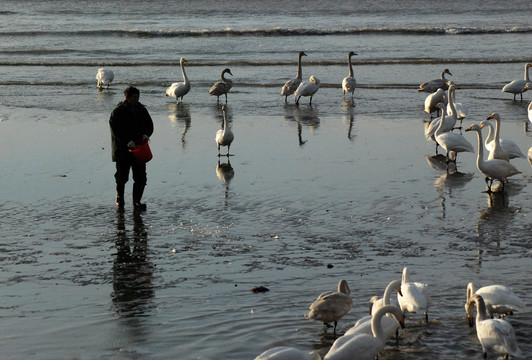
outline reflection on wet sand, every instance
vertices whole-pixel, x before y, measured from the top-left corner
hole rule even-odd
[[[348,127],[347,138],[352,141],[355,137],[352,133],[354,120],[354,110],[356,106],[356,105],[353,99],[344,100],[346,99],[344,99],[342,103],[342,107],[344,114],[344,123],[348,123]]]
[[[320,121],[317,109],[311,107],[305,108],[300,108],[296,106],[285,105],[285,119],[291,121],[296,121],[297,125],[298,144],[301,146],[305,144],[308,140],[303,140],[302,134],[302,130],[303,126],[308,126],[312,131],[319,127]]]
[[[457,171],[451,172],[446,172],[439,177],[435,179],[434,186],[441,199],[442,217],[445,218],[446,216],[446,209],[445,205],[446,197],[453,197],[453,190],[462,188],[469,182],[473,179],[474,175],[472,174],[462,173]],[[446,156],[440,155],[444,157]]]
[[[113,264],[113,292],[111,296],[117,311],[122,317],[130,317],[144,314],[149,300],[154,297],[154,291],[152,285],[152,280],[154,267],[147,257],[148,237],[144,225],[141,213],[136,210],[133,214],[134,223],[133,232],[133,239],[131,242],[126,231],[125,215],[123,211],[118,211],[116,219],[116,231],[115,244],[117,252]]]
[[[220,159],[218,159],[218,163],[216,169],[216,174],[218,179],[223,182],[225,188],[224,196],[227,200],[229,193],[229,184],[231,180],[234,176],[234,170],[230,162],[229,157],[227,157],[227,162],[223,163]]]
[[[183,103],[172,103],[166,105],[167,110],[169,114],[168,117],[172,122],[178,124],[183,122],[183,130],[181,138],[182,146],[185,147],[185,136],[191,125],[190,105]]]

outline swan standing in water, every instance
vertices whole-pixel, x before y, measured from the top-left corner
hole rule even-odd
[[[445,74],[448,74],[452,76],[451,71],[450,73],[449,69],[444,69],[441,74],[441,78],[439,79],[435,79],[421,84],[419,87],[418,91],[423,92],[434,93],[438,88],[442,88],[444,91],[447,90],[448,86],[447,81],[449,81],[445,78]]]
[[[279,346],[268,350],[264,352],[257,356],[254,360],[321,360],[321,356],[319,354],[312,352],[308,353],[293,347]]]
[[[521,98],[521,102],[523,99],[522,94],[528,90],[527,84],[531,82],[528,72],[528,68],[532,67],[532,63],[525,63],[524,80],[514,80],[506,85],[502,88],[502,92],[505,92],[513,94],[513,100],[516,101],[516,94],[520,94]]]
[[[312,98],[315,93],[319,90],[320,82],[318,78],[316,78],[313,74],[308,81],[303,81],[298,87],[295,92],[296,100],[296,104],[299,105],[299,101],[302,96],[310,96],[310,100],[309,105],[312,105]]]
[[[507,139],[500,139],[500,117],[497,113],[493,113],[485,120],[481,122],[481,128],[488,127],[489,131],[488,136],[485,141],[486,148],[490,153],[488,159],[497,158],[501,159],[506,160],[517,158],[524,158],[526,157],[521,151],[518,146],[514,141]],[[496,139],[500,145],[500,148],[502,148],[502,154],[499,149],[499,154],[494,154],[497,143]],[[496,124],[494,133],[492,124],[488,121],[486,121],[490,119],[495,119]],[[504,153],[508,154],[506,159]],[[502,157],[496,156],[498,155]]]
[[[484,359],[487,359],[487,350],[492,350],[501,355],[505,355],[505,360],[510,355],[517,356],[521,356],[521,351],[517,345],[516,337],[512,325],[504,319],[492,319],[487,317],[486,310],[486,306],[484,300],[481,295],[475,294],[468,300],[466,305],[467,315],[470,325],[473,326],[473,308],[476,304],[477,312],[475,324],[476,326],[477,336],[481,344]]]
[[[374,314],[379,309],[384,306],[390,305],[390,299],[391,295],[394,290],[402,297],[401,288],[401,282],[402,282],[399,278],[398,280],[394,280],[389,283],[385,289],[384,293],[382,298],[378,298],[377,296],[372,297],[370,301],[371,305],[370,314]]]
[[[329,323],[334,322],[334,331],[336,331],[337,321],[341,319],[346,314],[347,314],[352,307],[353,302],[350,296],[350,290],[346,280],[339,280],[337,292],[333,292],[331,291],[322,293],[318,297],[310,306],[310,312],[303,315],[308,319],[322,322],[329,327],[330,327]]]
[[[212,96],[216,96],[217,98],[217,104],[219,101],[219,96],[224,95],[225,95],[225,99],[227,104],[227,94],[231,88],[233,84],[232,80],[228,79],[225,78],[225,74],[227,73],[233,76],[233,75],[228,67],[222,71],[221,76],[221,81],[219,81],[213,84],[213,85],[209,91],[209,95]]]
[[[426,321],[428,325],[428,309],[430,305],[430,300],[428,292],[428,285],[423,283],[415,282],[411,282],[408,268],[404,267],[402,275],[401,291],[402,295],[398,294],[398,300],[400,308],[403,312],[407,311],[413,313],[424,312]]]
[[[105,84],[108,90],[109,85],[110,85],[114,78],[114,71],[103,68],[99,68],[97,73],[96,75],[97,83],[97,87],[100,91]]]
[[[525,307],[523,302],[509,287],[502,285],[490,285],[477,289],[472,282],[467,285],[467,290],[466,313],[468,309],[467,302],[468,304],[473,295],[482,295],[488,315],[493,318],[493,314],[497,313],[501,315],[512,315],[514,311],[522,311]]]
[[[504,189],[504,183],[508,177],[518,174],[520,171],[507,161],[499,159],[484,160],[483,155],[483,140],[480,126],[476,124],[472,124],[466,131],[477,131],[478,144],[477,167],[481,173],[486,176],[487,193],[492,193],[491,187],[494,180],[499,180],[502,185],[502,192]]]
[[[461,135],[456,133],[448,132],[444,132],[443,128],[445,124],[445,116],[443,113],[442,119],[438,128],[434,134],[435,141],[446,151],[446,159],[447,163],[451,161],[456,162],[457,152],[474,152],[472,144],[468,141]],[[451,152],[454,153],[454,159],[451,159],[450,154]],[[438,106],[442,107],[444,106],[441,102]]]
[[[371,334],[355,332],[349,335],[345,335],[339,338],[335,341],[327,354],[325,355],[324,360],[374,360],[383,349],[385,345],[386,341],[381,321],[386,313],[391,313],[396,320],[389,318],[404,328],[404,315],[399,308],[393,305],[389,305],[381,308],[374,314],[371,320]]]
[[[223,119],[223,125],[222,129],[218,130],[216,134],[215,139],[218,149],[218,157],[220,157],[220,146],[227,146],[227,152],[226,156],[230,156],[229,150],[231,144],[234,139],[234,135],[229,127],[227,122],[226,111],[226,107],[222,105]]]
[[[177,103],[181,100],[182,103],[183,97],[190,91],[191,85],[185,71],[184,65],[188,61],[184,58],[180,58],[180,66],[184,82],[176,82],[171,84],[166,90],[165,96],[168,97],[170,96],[175,98]]]
[[[293,94],[301,83],[302,81],[302,69],[301,64],[302,56],[307,56],[305,52],[301,51],[299,54],[298,59],[298,68],[296,78],[287,81],[282,88],[281,95],[286,97],[285,98],[285,103],[287,102],[287,98],[288,96]]]
[[[344,95],[345,97],[345,93],[351,93],[351,97],[353,97],[356,86],[356,80],[353,73],[351,57],[357,55],[355,52],[351,51],[348,54],[348,56],[349,76],[344,78],[342,82],[343,97]]]

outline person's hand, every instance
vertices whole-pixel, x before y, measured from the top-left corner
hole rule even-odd
[[[127,145],[127,147],[131,150],[137,149],[136,148],[136,146],[134,141],[130,141]]]
[[[148,141],[149,140],[149,136],[145,134],[143,134],[142,139],[144,141]]]

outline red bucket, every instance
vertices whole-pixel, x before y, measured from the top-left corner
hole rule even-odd
[[[147,140],[144,140],[136,141],[136,148],[132,150],[132,149],[129,150],[134,156],[136,160],[140,163],[145,163],[149,162],[152,158],[153,156],[151,150],[149,146],[149,140],[145,139]]]

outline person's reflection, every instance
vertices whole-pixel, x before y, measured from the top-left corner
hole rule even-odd
[[[126,317],[142,314],[146,311],[148,301],[154,296],[154,291],[152,285],[152,279],[154,268],[153,264],[147,259],[147,247],[148,239],[141,213],[137,211],[134,214],[133,241],[130,240],[127,234],[125,223],[124,212],[117,212],[116,227],[116,235],[115,244],[117,252],[113,265],[113,288],[112,299],[116,306],[119,314]]]

